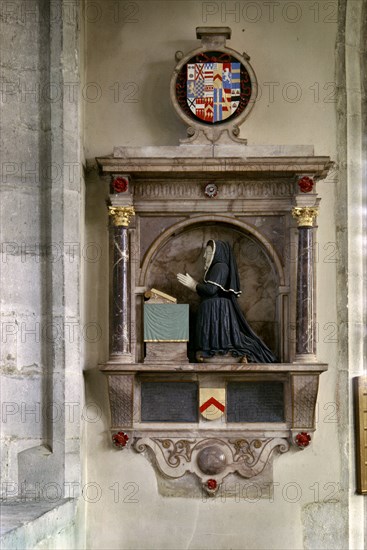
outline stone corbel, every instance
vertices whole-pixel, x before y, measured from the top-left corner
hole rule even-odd
[[[148,450],[153,456],[160,473],[169,478],[175,479],[183,477],[187,472],[194,474],[199,480],[204,490],[211,494],[215,494],[228,474],[238,473],[241,477],[248,479],[261,474],[270,461],[273,454],[276,450],[280,453],[285,453],[289,448],[289,443],[286,438],[272,437],[266,438],[262,437],[246,436],[242,434],[228,438],[189,438],[167,437],[163,438],[155,437],[148,437],[138,438],[134,444],[134,449],[140,453]]]
[[[148,426],[141,422],[140,410],[141,406],[139,391],[135,391],[137,373],[131,372],[131,366],[127,365],[118,372],[111,371],[105,372],[108,382],[111,417],[112,444],[119,450],[129,449],[145,454],[165,480],[177,480],[188,474],[192,474],[207,493],[214,496],[220,490],[225,492],[226,477],[235,474],[244,479],[256,478],[256,483],[265,478],[270,484],[272,480],[272,463],[274,455],[286,453],[291,446],[299,451],[309,446],[315,430],[315,415],[320,373],[327,369],[325,364],[306,364],[300,365],[288,364],[287,369],[288,376],[285,382],[288,388],[285,406],[288,412],[283,426],[275,426],[268,422],[266,429],[246,426],[236,428],[224,421],[223,426],[209,432],[198,425],[195,429],[171,427],[170,423],[152,423]],[[205,365],[196,365],[197,372],[203,372]],[[190,370],[190,365],[183,366],[183,370]],[[248,367],[242,366],[244,370],[248,371]]]
[[[111,418],[111,429],[116,431],[121,429],[125,431],[133,427],[134,415],[134,383],[135,375],[126,373],[122,375],[112,373],[107,375]]]
[[[316,407],[319,384],[319,375],[315,373],[292,373],[291,378],[292,423],[291,434],[290,440],[293,445],[302,450],[309,446],[311,439],[310,432],[314,432],[316,419]]]

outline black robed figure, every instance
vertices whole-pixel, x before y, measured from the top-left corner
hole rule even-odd
[[[271,363],[276,362],[276,357],[260,338],[256,335],[247,322],[238,305],[238,297],[241,293],[237,265],[231,247],[228,242],[217,240],[209,240],[206,247],[204,256],[205,262],[205,270],[203,282],[198,284],[189,274],[178,274],[177,277],[180,283],[197,292],[202,299],[199,309],[196,328],[196,347],[203,358],[212,358],[217,355],[221,356],[229,354],[235,357],[246,357],[249,362],[258,363]]]

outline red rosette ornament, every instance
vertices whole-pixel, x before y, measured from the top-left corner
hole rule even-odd
[[[306,447],[310,444],[311,440],[311,436],[308,433],[304,432],[300,432],[302,433],[298,433],[295,439],[296,443],[299,447],[305,448]]]
[[[112,187],[115,193],[123,193],[127,191],[128,190],[129,182],[128,178],[124,177],[117,177],[113,180],[112,185]]]
[[[116,432],[112,437],[113,443],[116,447],[120,448],[124,448],[126,445],[129,439],[128,435],[126,433],[122,432]]]
[[[303,176],[305,177],[300,178],[298,182],[299,187],[302,193],[308,193],[312,191],[313,189],[314,183],[313,179],[307,176]]]
[[[217,488],[217,481],[214,479],[209,479],[207,482],[207,487],[209,491],[215,491]]]

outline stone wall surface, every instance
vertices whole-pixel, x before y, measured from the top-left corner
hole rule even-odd
[[[2,161],[1,218],[2,261],[1,269],[2,287],[1,313],[3,378],[2,383],[2,434],[5,449],[2,455],[4,480],[17,483],[17,452],[44,443],[47,438],[45,423],[39,413],[37,420],[30,411],[35,409],[35,403],[41,403],[46,379],[47,365],[42,347],[40,332],[45,324],[44,297],[41,280],[45,272],[42,212],[43,199],[40,162],[47,160],[47,149],[48,131],[45,121],[47,106],[37,100],[37,84],[45,85],[49,67],[47,57],[47,23],[40,23],[39,32],[34,34],[30,24],[22,26],[16,15],[2,20],[2,74],[7,92],[3,95],[2,118],[3,130],[1,140]],[[35,398],[28,400],[29,393]],[[17,5],[20,11],[22,2]]]
[[[366,359],[365,340],[362,327],[366,326],[366,252],[365,237],[366,219],[364,211],[366,182],[366,141],[365,137],[366,113],[362,106],[366,104],[366,59],[365,55],[367,30],[367,2],[353,2],[341,3],[339,9],[339,29],[336,46],[337,57],[336,76],[339,90],[337,107],[338,133],[338,159],[339,173],[336,183],[335,202],[336,234],[340,260],[337,264],[337,290],[338,362],[337,401],[340,413],[338,429],[342,445],[340,454],[342,463],[341,484],[350,490],[343,493],[344,510],[349,510],[349,527],[350,547],[363,546],[362,516],[366,516],[365,504],[360,496],[355,495],[355,466],[353,403],[350,380],[366,371],[365,357]],[[348,292],[343,291],[348,286]]]
[[[80,85],[80,5],[75,2],[73,14],[69,12],[70,3],[60,0],[51,3],[46,0],[18,1],[1,4],[1,30],[2,50],[1,63],[2,89],[1,238],[2,242],[1,273],[2,298],[1,303],[2,431],[2,482],[3,512],[13,517],[13,523],[4,524],[4,547],[25,548],[35,546],[45,538],[51,538],[63,530],[68,530],[67,544],[71,547],[76,544],[75,500],[81,492],[81,418],[83,406],[82,349],[80,296],[82,235],[81,226],[81,212],[83,189],[82,142],[79,89]],[[67,94],[67,83],[74,85],[76,92],[74,98]],[[72,500],[66,512],[62,505],[66,497]],[[40,508],[39,514],[30,512],[38,501]],[[83,533],[82,513],[77,532]],[[60,503],[60,511],[52,513],[55,503]],[[59,522],[59,517],[65,512],[65,521]],[[28,521],[28,530],[21,525]]]

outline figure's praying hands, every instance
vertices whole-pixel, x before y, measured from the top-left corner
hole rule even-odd
[[[183,285],[189,288],[194,291],[196,291],[196,287],[198,283],[198,282],[193,279],[190,275],[186,273],[185,275],[180,273],[176,275],[178,276],[177,277],[178,281]]]

